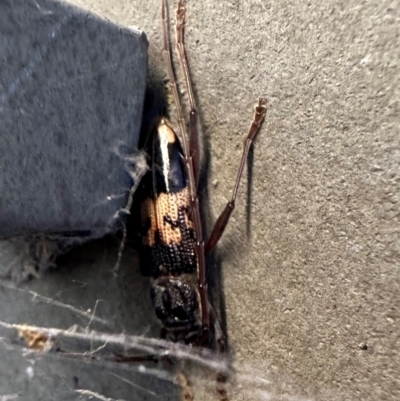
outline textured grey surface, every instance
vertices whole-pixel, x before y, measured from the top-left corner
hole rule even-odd
[[[4,1],[0,5],[1,58],[0,97],[0,237],[9,237],[22,234],[84,232],[91,237],[99,237],[112,230],[116,223],[115,215],[126,203],[131,181],[124,162],[124,153],[128,148],[131,153],[136,146],[140,130],[147,70],[147,42],[145,36],[138,31],[122,28],[64,3],[45,0],[31,2],[19,1]]]
[[[177,388],[167,374],[163,376],[140,371],[138,364],[128,365],[115,362],[114,352],[123,352],[123,348],[112,347],[105,355],[101,352],[107,345],[107,341],[90,339],[94,332],[142,335],[146,333],[156,337],[159,333],[153,321],[153,330],[136,322],[152,324],[146,316],[151,306],[146,281],[138,279],[139,273],[135,257],[130,251],[126,253],[126,263],[121,264],[118,279],[114,277],[112,267],[116,260],[116,244],[102,240],[85,245],[84,252],[74,251],[59,262],[59,270],[47,274],[44,278],[16,287],[4,281],[0,289],[0,301],[2,306],[0,313],[0,398],[33,401],[91,400],[102,396],[106,399],[115,399],[129,401],[154,399],[153,394],[162,393],[167,401],[176,399]],[[24,341],[14,334],[13,324],[68,330],[69,334],[53,342],[53,349],[60,352],[39,354],[29,349]],[[90,340],[74,339],[73,334],[86,332]],[[144,309],[136,308],[140,303]]]
[[[285,399],[394,401],[400,398],[399,312],[400,308],[399,283],[399,157],[400,151],[399,114],[399,2],[374,0],[369,2],[335,0],[315,2],[262,1],[205,1],[188,1],[187,47],[195,88],[199,98],[206,147],[210,152],[209,188],[211,213],[216,217],[229,197],[241,151],[242,138],[250,123],[253,104],[259,95],[269,97],[270,107],[265,126],[255,145],[251,201],[247,202],[246,185],[242,186],[233,219],[220,245],[229,338],[236,369],[236,382],[231,393],[231,400]],[[147,33],[150,44],[150,76],[165,78],[161,52],[160,5],[158,0],[82,1],[75,2],[124,25],[138,25]],[[137,286],[132,288],[132,308],[144,313],[130,316],[128,330],[146,330],[151,311],[145,286],[132,260],[132,273]],[[101,253],[86,248],[85,253],[92,254],[99,269],[109,269]],[[86,285],[99,279],[90,272],[79,279]],[[199,400],[216,399],[211,381],[209,395],[196,394]],[[49,277],[36,284],[38,291],[47,285]],[[70,268],[82,268],[78,261],[70,260]],[[72,279],[64,285],[72,287]]]

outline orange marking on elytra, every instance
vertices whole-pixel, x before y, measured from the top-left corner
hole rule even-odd
[[[173,221],[178,221],[178,216],[179,208],[188,206],[189,198],[188,188],[186,187],[178,193],[160,193],[156,201],[156,212],[157,224],[161,237],[162,241],[166,244],[180,243],[183,239],[180,227],[174,227],[163,219],[166,216]],[[192,222],[185,218],[188,227],[192,229]]]
[[[142,237],[142,241],[143,245],[154,246],[155,244],[155,236],[157,228],[156,210],[154,200],[150,198],[146,198],[141,204],[141,215],[143,221],[150,219],[150,226],[146,234]]]
[[[177,221],[178,219],[179,208],[188,206],[189,200],[189,195],[188,188],[186,187],[177,193],[160,193],[156,199],[146,198],[141,205],[141,211],[142,221],[150,220],[150,226],[142,239],[144,245],[154,246],[156,241],[156,231],[158,230],[162,241],[168,245],[179,243],[183,240],[181,228],[179,227],[173,227],[169,222],[165,221],[165,217],[167,217],[172,221]],[[193,229],[193,223],[188,215],[185,215],[182,223],[186,225],[187,228]]]

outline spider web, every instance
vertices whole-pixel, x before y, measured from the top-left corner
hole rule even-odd
[[[254,364],[242,364],[235,362],[235,358],[223,358],[206,349],[194,348],[160,339],[158,323],[154,316],[149,294],[149,281],[140,275],[137,256],[134,251],[127,249],[122,259],[118,276],[114,277],[113,268],[118,252],[118,240],[99,240],[76,249],[59,261],[59,268],[44,275],[39,279],[17,285],[3,279],[0,289],[0,301],[3,306],[0,315],[0,350],[4,363],[0,364],[0,400],[22,399],[61,400],[149,400],[153,399],[170,400],[180,399],[213,400],[221,399],[216,390],[222,386],[216,380],[218,374],[223,372],[230,378],[224,386],[228,393],[229,400],[251,399],[258,400],[302,399],[288,395],[287,388],[281,385],[277,386],[267,372],[260,371]],[[119,355],[130,356],[152,355],[160,358],[159,362],[118,362]]]

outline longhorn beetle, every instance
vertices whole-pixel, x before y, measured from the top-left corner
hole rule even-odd
[[[140,261],[142,273],[153,278],[151,289],[151,295],[156,315],[163,325],[162,336],[173,341],[202,346],[212,346],[217,344],[221,353],[225,348],[225,340],[218,323],[217,316],[210,302],[208,295],[206,273],[206,254],[214,248],[224,231],[234,208],[239,185],[249,150],[265,118],[267,102],[263,97],[259,99],[251,126],[245,140],[243,152],[231,199],[215,223],[209,239],[204,242],[197,190],[199,178],[200,162],[198,123],[198,114],[189,73],[184,43],[185,11],[184,1],[180,0],[178,5],[176,27],[176,47],[179,57],[179,62],[185,81],[190,108],[189,125],[189,135],[186,128],[172,60],[167,0],[162,0],[163,51],[169,82],[176,108],[177,122],[177,132],[165,117],[160,120],[157,128],[149,138],[147,149],[148,154],[151,159],[150,168],[143,178],[139,194],[141,200],[140,209],[141,234]]]

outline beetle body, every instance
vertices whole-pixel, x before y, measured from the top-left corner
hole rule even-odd
[[[150,156],[150,168],[143,179],[140,191],[141,202],[140,206],[141,236],[140,264],[143,275],[153,277],[151,295],[156,314],[164,328],[165,336],[175,341],[193,342],[197,337],[201,328],[201,306],[200,297],[197,285],[198,281],[199,268],[195,248],[196,237],[191,212],[188,185],[180,141],[166,119],[162,119],[151,138],[147,147],[147,151]]]
[[[167,0],[162,0],[162,8],[164,56],[168,73],[169,84],[176,107],[177,136],[165,117],[161,120],[157,128],[151,136],[147,148],[147,153],[151,159],[150,168],[142,180],[141,187],[140,205],[141,239],[140,261],[142,273],[153,278],[151,290],[151,295],[156,314],[163,326],[163,337],[193,345],[217,346],[220,352],[225,352],[225,338],[218,321],[218,316],[209,298],[206,265],[206,256],[216,245],[224,232],[234,208],[239,185],[250,148],[265,118],[267,102],[265,98],[260,98],[256,106],[253,120],[245,140],[243,151],[231,198],[216,221],[208,239],[203,238],[202,222],[197,191],[200,166],[200,157],[198,122],[198,114],[190,78],[184,44],[185,8],[183,0],[178,1],[176,29],[176,46],[182,71],[185,79],[190,109],[188,131],[186,126],[174,71],[170,46]]]

